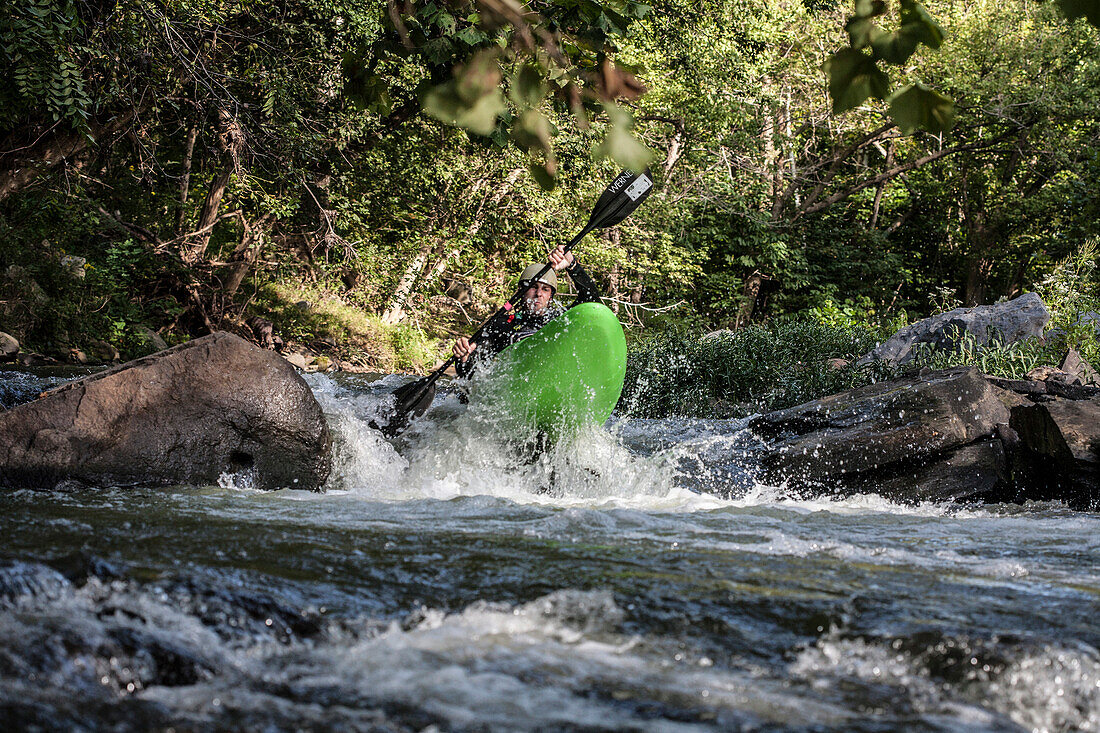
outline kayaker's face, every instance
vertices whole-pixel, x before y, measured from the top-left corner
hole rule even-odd
[[[526,310],[532,314],[538,314],[545,310],[549,303],[554,293],[553,289],[545,283],[538,282],[528,289],[524,295],[524,302]]]

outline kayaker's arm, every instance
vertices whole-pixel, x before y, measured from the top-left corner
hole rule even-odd
[[[463,378],[467,377],[479,361],[488,361],[509,345],[511,341],[505,329],[491,322],[486,325],[479,338],[475,343],[464,338],[458,340],[452,350],[457,359],[455,366],[456,374]]]
[[[579,264],[574,261],[570,267],[565,270],[569,275],[577,292],[573,305],[588,302],[599,302],[601,298],[599,288],[588,274]]]

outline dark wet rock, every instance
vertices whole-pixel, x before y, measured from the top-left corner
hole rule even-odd
[[[270,637],[284,644],[293,640],[318,637],[323,631],[321,617],[316,611],[292,607],[267,595],[202,584],[189,580],[168,587],[166,591],[175,605],[226,639]]]
[[[1015,492],[1011,482],[1005,447],[1000,439],[992,438],[924,458],[898,464],[891,471],[855,477],[849,484],[850,489],[859,493],[873,493],[894,498],[902,497],[909,502],[935,502],[991,503],[1014,500]]]
[[[17,339],[6,333],[0,331],[0,362],[6,362],[15,359],[16,355],[19,351],[20,345]]]
[[[71,591],[71,583],[64,575],[53,569],[44,565],[19,561],[0,562],[0,607],[10,607],[26,601],[49,601],[58,599]]]
[[[1063,499],[1072,506],[1087,508],[1100,507],[1100,393],[1087,399],[1071,399],[1059,397],[1040,403],[1016,407],[1012,410],[1010,426],[1019,435],[1020,443],[1014,455],[1015,462],[1014,471],[1033,487],[1032,499],[1050,498]]]
[[[974,492],[969,479],[979,474],[986,478],[984,493],[999,491],[998,468],[987,452],[958,451],[993,435],[996,425],[1009,422],[1009,412],[1002,395],[975,368],[961,367],[872,385],[752,419],[748,427],[766,442],[769,451],[763,459],[765,481],[777,485],[785,483],[793,489],[857,491],[893,478],[900,494],[889,494],[902,501],[921,501],[931,496],[939,498],[966,498]],[[903,479],[932,470],[930,463],[950,462],[950,470],[936,474],[943,478],[926,490]],[[973,459],[981,465],[969,465]]]
[[[969,308],[959,308],[918,322],[900,330],[889,339],[858,360],[857,365],[880,359],[904,365],[916,356],[914,348],[917,344],[929,344],[937,350],[954,350],[965,335],[969,334],[983,345],[998,340],[1003,343],[1011,343],[1033,337],[1040,337],[1051,316],[1038,294],[1028,293],[1008,302]]]
[[[875,493],[900,502],[993,502],[1061,500],[1073,508],[1092,509],[1100,506],[1100,389],[1056,381],[990,379],[969,366],[927,373],[862,388],[752,419],[748,426],[765,444],[760,478],[768,484],[783,485],[799,493]]]
[[[63,575],[66,579],[77,587],[82,587],[91,579],[109,582],[115,580],[121,580],[127,577],[125,572],[113,564],[99,557],[83,551],[78,551],[50,561],[49,565]]]
[[[320,489],[330,470],[329,434],[320,408],[307,385],[282,358],[230,334],[220,332],[62,386],[39,399],[0,413],[0,486],[53,487],[66,480],[98,485],[130,485],[213,484],[225,473],[245,474],[257,488]]]
[[[125,626],[111,628],[109,635],[118,646],[116,657],[120,651],[130,660],[129,666],[142,688],[152,685],[175,686],[191,685],[210,678],[217,670],[213,662],[179,644],[143,629]]]

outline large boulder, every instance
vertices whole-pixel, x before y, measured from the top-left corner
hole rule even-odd
[[[1041,299],[1036,293],[1028,293],[1013,300],[992,305],[956,309],[918,322],[900,330],[889,339],[858,360],[857,365],[875,360],[904,364],[916,357],[915,345],[928,343],[935,349],[954,350],[968,333],[980,344],[985,345],[995,340],[1005,343],[1012,343],[1031,337],[1039,337],[1052,316]]]
[[[972,367],[960,367],[868,386],[752,419],[748,426],[768,447],[762,460],[763,480],[798,490],[821,491],[876,491],[902,501],[996,499],[1007,489],[1003,452],[996,446],[968,448],[988,441],[1010,418],[1009,405],[1015,402]],[[922,475],[935,478],[934,482],[919,479]]]
[[[97,485],[131,485],[213,484],[224,474],[241,474],[257,488],[321,489],[331,465],[329,436],[321,409],[303,379],[279,355],[265,351],[232,334],[219,332],[65,385],[33,401],[0,413],[0,486],[50,487],[72,481]]]
[[[1025,404],[1012,409],[1011,426],[1020,440],[1014,454],[1014,471],[1026,480],[1032,489],[1030,498],[1064,500],[1072,506],[1095,509],[1100,506],[1100,389],[1086,388],[1091,394],[1078,400],[1056,395],[1039,402]]]

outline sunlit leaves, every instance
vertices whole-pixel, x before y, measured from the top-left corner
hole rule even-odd
[[[889,97],[889,112],[902,134],[908,134],[919,128],[932,132],[941,132],[951,129],[955,120],[955,107],[951,99],[921,84],[917,83],[909,85],[898,90]]]
[[[634,22],[650,15],[653,7],[637,0],[553,0],[533,6],[513,0],[429,0],[395,5],[387,16],[398,42],[390,52],[406,60],[418,59],[428,79],[420,96],[422,109],[433,118],[492,138],[498,145],[509,141],[531,154],[537,180],[545,187],[552,187],[557,168],[553,145],[554,129],[546,115],[551,109],[572,116],[578,128],[585,130],[593,104],[640,97],[646,90],[632,68],[613,61],[613,39],[626,36]],[[614,130],[623,115],[616,113],[611,121],[604,154],[620,159],[639,160],[649,155],[627,130]],[[372,86],[369,77],[356,78],[356,69],[345,66],[345,90],[363,108],[383,110],[383,91]],[[360,67],[371,68],[360,51]]]

